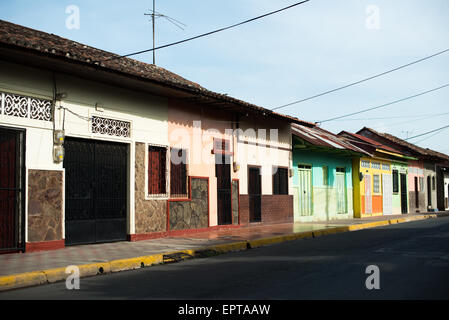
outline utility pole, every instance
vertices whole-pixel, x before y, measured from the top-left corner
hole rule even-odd
[[[155,27],[155,0],[153,0],[153,9],[152,18],[153,34],[153,62],[154,66],[156,64],[155,59]]]

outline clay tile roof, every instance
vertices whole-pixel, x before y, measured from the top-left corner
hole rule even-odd
[[[123,58],[117,59],[119,55],[105,51],[51,34],[25,27],[2,20],[0,20],[0,45],[12,46],[16,48],[28,49],[35,53],[45,54],[54,57],[62,58],[68,61],[82,63],[96,67],[100,67],[112,71],[119,72],[145,80],[149,80],[170,86],[176,89],[181,89],[186,90],[194,94],[228,103],[238,107],[246,111],[258,112],[267,116],[274,116],[282,120],[286,121],[299,123],[307,125],[314,125],[312,123],[300,120],[298,118],[274,112],[256,105],[218,93],[210,91],[196,83],[188,80],[163,68],[128,58]]]
[[[313,145],[325,147],[333,149],[347,150],[359,153],[366,153],[365,151],[352,144],[340,137],[332,133],[317,126],[311,127],[304,126],[295,124],[292,124],[292,134],[304,140]]]
[[[374,140],[366,137],[362,135],[354,133],[351,133],[346,131],[342,131],[342,133],[345,133],[355,138],[360,140],[369,145],[371,145],[376,148],[379,149],[400,154],[402,154],[402,152],[400,151],[385,145],[381,144],[381,143]]]
[[[427,149],[423,148],[392,135],[387,133],[381,133],[374,130],[366,127],[361,130],[368,130],[392,142],[409,149],[422,156],[429,156],[439,158],[444,160],[449,161],[449,156],[445,154],[426,148]]]

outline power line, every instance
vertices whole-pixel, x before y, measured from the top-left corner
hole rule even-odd
[[[411,115],[404,115],[398,116],[384,117],[380,117],[360,118],[353,118],[349,119],[337,120],[335,121],[342,121],[340,122],[349,121],[359,121],[378,120],[394,119],[411,118],[430,117],[435,117],[437,116],[449,114],[449,112],[445,113],[437,113],[431,114]]]
[[[306,0],[299,2],[281,9],[274,11],[268,13],[248,20],[226,27],[222,28],[206,33],[193,37],[172,43],[154,48],[141,51],[120,56],[116,56],[109,58],[104,61],[106,61],[123,58],[135,55],[137,55],[149,52],[176,45],[190,41],[210,35],[236,27],[268,16],[287,10],[305,3],[311,0]]]
[[[322,123],[331,121],[348,117],[354,115],[367,112],[373,110],[381,108],[395,104],[408,100],[427,94],[444,88],[449,86],[449,84],[445,84],[445,85],[417,94],[404,98],[385,104],[378,106],[366,109],[341,116],[317,122],[318,123]]]
[[[412,123],[418,121],[426,120],[429,119],[434,118],[438,116],[442,116],[447,115],[449,114],[449,112],[445,113],[437,114],[420,118],[412,120],[405,121],[399,122],[394,123],[386,125],[387,126],[381,126],[383,127],[390,128],[397,125]]]
[[[443,130],[447,128],[449,128],[449,125],[436,129],[432,130],[419,135],[414,136],[406,139],[404,140],[409,140],[419,137],[430,134],[431,133],[432,133]]]
[[[445,129],[441,130],[431,135],[430,136],[416,142],[414,142],[414,144],[418,144],[422,143],[422,142],[427,140],[439,134],[443,131],[445,131],[443,130]]]
[[[343,89],[371,80],[382,76],[396,71],[418,63],[429,59],[447,52],[449,51],[449,48],[431,55],[412,62],[398,67],[376,75],[357,81],[325,92],[300,100],[295,101],[275,108],[271,109],[272,111],[284,108],[292,105],[297,104],[323,96]]]

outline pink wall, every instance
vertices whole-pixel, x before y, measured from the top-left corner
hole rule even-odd
[[[415,177],[418,177],[418,191],[420,191],[421,193],[419,182],[419,177],[423,178],[424,176],[424,165],[422,161],[409,161],[408,166],[408,170],[409,184],[408,182],[409,187],[409,191],[415,191],[415,183],[414,181]]]

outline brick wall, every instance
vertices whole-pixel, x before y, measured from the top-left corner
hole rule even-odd
[[[262,223],[280,223],[293,222],[294,217],[293,214],[293,195],[262,195],[261,205]],[[240,220],[242,225],[249,224],[249,195],[240,195]]]

